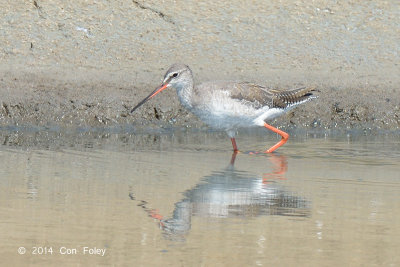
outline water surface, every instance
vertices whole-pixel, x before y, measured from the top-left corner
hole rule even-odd
[[[164,133],[145,133],[135,134],[87,132],[78,133],[2,131],[0,151],[0,218],[1,257],[6,265],[28,264],[40,266],[44,264],[83,265],[87,264],[145,266],[157,265],[178,266],[341,266],[398,266],[400,262],[400,163],[400,139],[398,135],[383,135],[368,136],[358,135],[292,134],[288,143],[273,154],[265,155],[232,154],[230,141],[224,133],[199,131],[168,131]],[[277,136],[260,131],[241,133],[237,140],[240,149],[247,150],[262,149],[277,142]],[[85,247],[105,250],[104,256],[85,253]],[[22,255],[17,252],[23,246],[27,251]]]

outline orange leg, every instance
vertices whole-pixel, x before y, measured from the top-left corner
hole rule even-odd
[[[267,150],[263,152],[265,153],[270,153],[272,152],[281,146],[286,143],[289,138],[289,134],[278,129],[266,123],[264,123],[264,127],[274,132],[279,134],[282,138],[279,142]]]
[[[235,138],[231,138],[231,140],[234,152],[238,152],[239,151],[237,147]]]

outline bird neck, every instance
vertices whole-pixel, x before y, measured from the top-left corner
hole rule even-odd
[[[177,87],[177,94],[182,105],[186,108],[191,108],[193,103],[192,104],[193,96],[193,81],[187,80],[185,80],[185,81],[181,83],[179,87]]]

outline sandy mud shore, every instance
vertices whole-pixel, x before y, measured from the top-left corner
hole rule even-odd
[[[384,129],[397,131],[400,127],[400,16],[397,1],[339,3],[332,1],[288,1],[267,3],[263,1],[232,1],[229,5],[213,1],[112,1],[75,1],[69,4],[62,1],[38,1],[0,2],[0,60],[0,127],[17,126],[105,127],[122,125],[143,126],[167,126],[204,127],[202,123],[181,107],[175,93],[165,91],[131,115],[129,110],[160,83],[167,68],[174,62],[183,62],[192,67],[196,82],[211,80],[239,80],[255,82],[272,87],[291,88],[301,85],[317,86],[319,98],[295,109],[273,123],[278,126],[287,127],[329,129]]]

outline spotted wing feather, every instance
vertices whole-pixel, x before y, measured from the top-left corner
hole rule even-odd
[[[314,88],[303,87],[295,89],[282,91],[282,90],[273,89],[250,83],[238,83],[232,91],[231,97],[239,100],[248,102],[252,104],[254,108],[260,108],[266,106],[285,109],[289,107],[303,102],[313,98],[313,94]]]
[[[274,92],[267,88],[262,86],[251,83],[243,82],[241,83],[237,83],[232,90],[231,94],[231,98],[246,102],[252,105],[256,110],[265,106],[272,106],[274,97]]]

